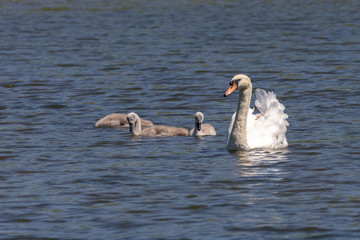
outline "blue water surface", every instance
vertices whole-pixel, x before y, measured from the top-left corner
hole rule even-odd
[[[309,1],[261,0],[249,1],[201,0],[167,1],[163,0],[107,1],[51,1],[39,0],[13,1],[0,1],[0,131],[0,239],[358,239],[360,235],[360,37],[360,2],[356,0],[342,1]],[[226,136],[231,117],[237,106],[237,96],[222,97],[231,78],[239,72],[251,77],[254,89],[259,88],[275,92],[280,102],[284,104],[290,125],[287,134],[289,148],[275,151],[264,149],[229,153],[226,149]],[[133,138],[127,129],[103,129],[93,127],[96,121],[111,112],[127,113],[132,111],[155,123],[192,128],[194,112],[203,111],[206,122],[215,126],[218,136],[159,138]]]

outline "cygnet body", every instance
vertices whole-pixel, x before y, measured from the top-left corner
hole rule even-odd
[[[136,113],[132,112],[127,115],[127,120],[129,124],[130,132],[131,132],[133,136],[148,137],[159,137],[180,136],[188,136],[188,130],[184,128],[176,127],[161,125],[157,125],[146,128],[143,131],[141,128],[141,119]]]
[[[96,122],[95,127],[106,127],[110,128],[125,127],[129,127],[129,125],[127,119],[127,114],[113,113],[102,118]],[[151,121],[143,119],[141,119],[141,126],[144,127],[153,126],[153,124]]]
[[[214,127],[210,124],[203,124],[202,122],[204,121],[204,117],[203,113],[199,112],[197,112],[194,116],[195,120],[195,124],[194,128],[190,130],[190,135],[195,136],[214,135],[216,135],[216,131]]]

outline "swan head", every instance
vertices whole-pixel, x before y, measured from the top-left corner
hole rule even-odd
[[[229,95],[237,89],[241,90],[246,89],[250,87],[251,87],[251,79],[247,76],[243,74],[238,74],[233,77],[229,84],[230,85],[229,89],[225,92],[224,97],[225,97]]]
[[[130,128],[130,132],[133,132],[134,131],[134,127],[139,118],[137,114],[133,112],[132,112],[128,114],[127,115],[127,120],[129,124]]]
[[[204,119],[204,117],[203,113],[199,112],[198,112],[194,115],[195,119],[195,125],[198,131],[201,131],[201,125]]]

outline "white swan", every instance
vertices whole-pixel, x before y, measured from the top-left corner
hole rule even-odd
[[[113,113],[102,118],[95,123],[95,127],[107,127],[111,128],[120,127],[129,127],[129,125],[127,119],[127,114]],[[153,124],[151,121],[143,119],[141,119],[141,126],[144,127],[153,126]]]
[[[190,135],[195,136],[212,135],[216,135],[216,131],[214,127],[210,124],[202,124],[204,117],[203,113],[199,112],[197,112],[194,116],[195,120],[195,124],[194,128],[190,130]]]
[[[252,92],[252,86],[250,78],[244,74],[240,74],[233,77],[233,78],[230,82],[230,86],[224,95],[226,97],[237,89],[239,89],[239,96],[237,112],[234,113],[229,129],[227,144],[227,150],[244,150],[256,148],[267,148],[276,149],[288,147],[286,136],[287,126],[289,125],[287,121],[288,115],[284,113],[285,106],[276,99],[276,95],[272,92],[267,93],[261,89],[257,89],[255,92],[257,100],[254,102],[260,113],[255,115],[253,113],[254,109],[249,108]]]
[[[128,114],[127,115],[127,120],[129,124],[130,131],[134,136],[151,137],[158,137],[179,136],[188,136],[188,130],[184,128],[174,127],[170,126],[160,125],[151,126],[143,130],[141,130],[141,122],[140,118],[136,113],[132,112]]]

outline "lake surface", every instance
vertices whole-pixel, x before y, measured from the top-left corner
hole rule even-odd
[[[359,0],[339,1],[189,1],[141,1],[61,1],[0,1],[0,142],[0,239],[360,239],[360,4]],[[223,98],[231,78],[238,73],[250,75],[254,87],[276,92],[278,98],[286,107],[290,125],[287,134],[289,148],[277,151],[261,150],[228,152],[225,145],[228,125],[237,105],[237,93]],[[102,129],[93,127],[96,121],[111,112],[127,113],[132,111],[155,123],[192,128],[194,112],[203,111],[206,122],[215,126],[218,135],[200,138],[186,137],[162,138],[132,138],[127,129]]]

